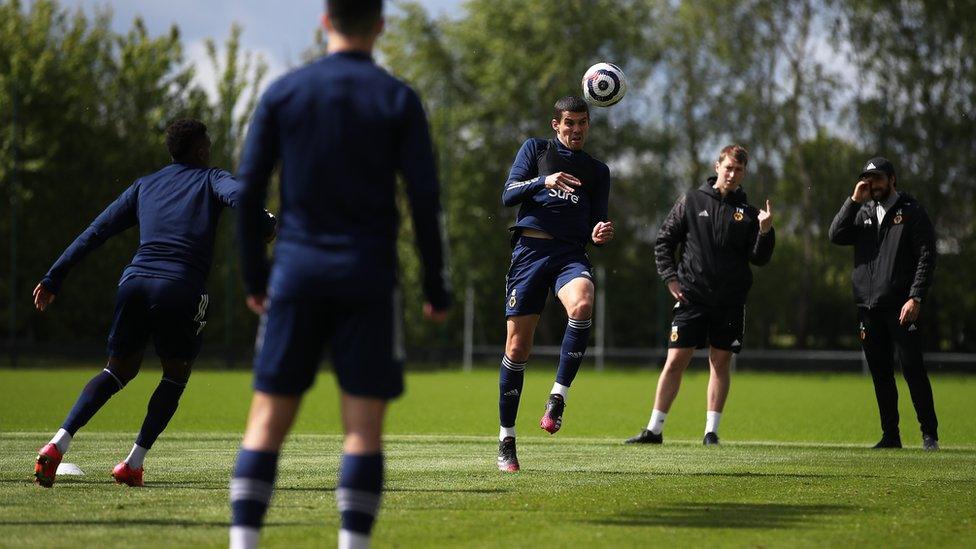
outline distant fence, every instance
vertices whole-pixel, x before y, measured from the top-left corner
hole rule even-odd
[[[814,350],[748,349],[733,357],[733,368],[753,370],[786,371],[844,371],[869,373],[862,351],[832,350]],[[586,357],[598,372],[604,370],[608,361],[616,365],[662,365],[667,355],[668,348],[610,348],[590,347]],[[976,373],[976,353],[955,353],[933,352],[924,355],[927,368],[931,371],[952,371]],[[502,346],[479,345],[471,348],[470,353],[464,353],[463,368],[470,369],[474,362],[499,359],[503,350]],[[532,351],[532,357],[557,357],[561,351],[559,346],[535,346]],[[695,359],[707,360],[708,352],[704,348],[695,352]]]

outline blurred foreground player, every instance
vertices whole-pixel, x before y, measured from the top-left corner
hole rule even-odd
[[[625,442],[662,444],[664,420],[678,393],[683,373],[691,362],[696,348],[709,347],[710,375],[707,392],[707,409],[703,445],[719,445],[718,428],[730,386],[732,356],[741,350],[744,333],[745,302],[753,281],[750,264],[763,266],[771,259],[775,242],[770,202],[763,211],[748,204],[746,194],[741,186],[748,162],[748,151],[739,145],[729,145],[721,150],[714,167],[716,175],[678,199],[660,229],[655,247],[658,274],[666,284],[675,301],[667,358],[659,378],[653,410],[647,428]]]
[[[205,124],[196,120],[182,118],[166,129],[166,144],[174,162],[155,173],[136,180],[83,231],[54,264],[33,292],[36,309],[43,311],[53,302],[71,268],[112,236],[132,226],[139,226],[140,243],[132,262],[125,268],[119,284],[114,317],[108,343],[109,360],[104,370],[89,381],[54,438],[39,451],[35,467],[36,483],[48,488],[54,484],[57,467],[75,435],[109,399],[137,375],[148,339],[152,337],[163,368],[163,377],[149,401],[145,420],[129,456],[111,472],[116,481],[131,486],[143,485],[143,458],[174,415],[202,342],[200,334],[207,321],[208,297],[205,286],[212,260],[216,228],[222,208],[237,206],[240,185],[224,170],[208,167],[211,144]],[[274,218],[262,210],[258,223],[262,238],[273,234]]]
[[[935,233],[929,217],[918,201],[908,194],[897,190],[895,170],[890,161],[877,157],[866,163],[851,195],[844,203],[831,224],[829,234],[831,243],[854,246],[853,290],[858,311],[860,341],[872,376],[881,420],[882,438],[873,448],[901,448],[897,389],[894,377],[894,361],[897,356],[910,392],[922,433],[922,447],[927,450],[938,450],[938,425],[931,386],[923,360],[919,318],[923,302],[932,284],[937,254]]]
[[[524,142],[516,156],[502,195],[504,206],[519,206],[516,221],[510,229],[514,246],[510,268],[506,277],[506,310],[507,338],[499,375],[499,406],[500,424],[497,468],[504,472],[517,472],[520,467],[517,457],[515,423],[523,385],[525,367],[532,349],[535,331],[550,291],[561,301],[569,319],[562,342],[556,376],[539,426],[551,434],[560,430],[569,389],[579,370],[589,340],[595,291],[591,264],[585,250],[588,241],[600,246],[614,237],[613,224],[607,220],[611,173],[606,165],[583,151],[590,124],[588,105],[582,98],[569,96],[559,99],[554,106],[551,126],[555,134],[552,139],[530,139]]]
[[[232,509],[231,548],[255,547],[273,492],[279,454],[305,391],[313,384],[324,347],[328,345],[341,394],[340,407],[345,435],[336,496],[341,519],[339,547],[368,547],[383,488],[382,425],[387,402],[403,392],[403,351],[402,314],[397,283],[397,237],[396,173],[403,174],[424,271],[425,317],[442,321],[450,301],[441,236],[439,188],[426,116],[416,92],[375,65],[370,53],[383,25],[381,0],[328,0],[323,25],[328,35],[328,55],[273,82],[262,98],[250,126],[239,174],[244,185],[239,230],[248,306],[262,318],[256,344],[253,397],[248,422],[229,488]],[[271,171],[281,165],[281,231],[270,270],[258,231]]]

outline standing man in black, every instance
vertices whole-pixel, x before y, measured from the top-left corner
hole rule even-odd
[[[749,158],[748,151],[740,145],[729,145],[722,149],[714,166],[715,174],[699,187],[687,192],[677,200],[659,231],[655,247],[655,259],[658,273],[675,300],[666,361],[659,378],[653,408],[647,427],[637,435],[626,440],[627,444],[662,444],[665,419],[678,393],[683,374],[691,362],[696,348],[709,348],[710,374],[706,397],[707,408],[703,445],[719,445],[718,428],[730,388],[732,355],[741,351],[744,335],[745,301],[754,280],[750,265],[762,266],[770,261],[775,244],[771,206],[767,199],[765,211],[750,205],[742,186]]]
[[[872,377],[878,403],[883,434],[875,448],[901,448],[896,386],[893,367],[896,356],[906,380],[921,428],[923,450],[938,450],[937,421],[931,387],[923,360],[918,321],[923,301],[931,287],[937,254],[934,230],[927,213],[912,196],[896,190],[895,170],[890,161],[880,157],[869,160],[862,170],[852,196],[847,199],[832,222],[829,233],[831,242],[841,245],[853,245],[855,265],[852,278],[855,300],[858,307],[859,335]]]

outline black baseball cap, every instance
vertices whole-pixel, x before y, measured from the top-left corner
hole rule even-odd
[[[883,157],[874,157],[865,164],[859,177],[860,180],[866,175],[872,173],[882,174],[891,177],[895,177],[895,171],[891,162]]]

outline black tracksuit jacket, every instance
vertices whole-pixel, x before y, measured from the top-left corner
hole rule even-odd
[[[699,188],[689,191],[676,202],[659,231],[655,247],[655,256],[658,274],[665,282],[677,278],[687,299],[693,303],[716,307],[733,307],[743,305],[753,281],[750,263],[760,266],[769,262],[774,248],[775,235],[772,229],[766,234],[759,234],[758,209],[748,204],[746,195],[741,187],[724,197],[713,187],[717,178],[711,177]],[[679,247],[683,248],[677,261]]]
[[[834,244],[854,246],[854,268],[852,280],[855,299],[858,307],[869,308],[889,306],[901,306],[910,298],[924,299],[932,284],[937,254],[934,228],[926,212],[916,200],[906,193],[900,193],[899,198],[886,214],[879,232],[875,201],[859,204],[848,197],[830,225],[829,238]]]

